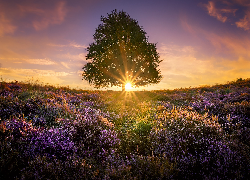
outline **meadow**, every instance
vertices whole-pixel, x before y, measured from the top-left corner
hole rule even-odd
[[[183,88],[174,90],[121,92],[113,91],[98,91],[76,90],[64,87],[57,87],[32,83],[13,82],[9,83],[2,81],[0,87],[0,179],[249,179],[250,175],[250,79],[239,79],[223,84],[193,88]]]

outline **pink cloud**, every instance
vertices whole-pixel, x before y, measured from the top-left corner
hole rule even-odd
[[[219,35],[200,28],[198,26],[191,24],[185,19],[181,19],[182,25],[185,30],[194,36],[198,38],[201,36],[203,37],[205,36],[207,40],[209,40],[212,45],[216,48],[216,52],[224,52],[239,56],[250,58],[250,50],[249,52],[250,46],[250,38],[246,36],[238,36],[233,34],[225,33],[223,34],[225,35]]]
[[[248,0],[234,0],[235,2],[236,3],[246,8],[245,13],[245,14],[244,18],[240,19],[239,21],[235,22],[236,26],[245,30],[250,30],[250,1]]]
[[[250,6],[250,4],[249,0],[234,0],[234,2],[242,6]]]
[[[187,18],[184,16],[182,17],[181,17],[180,21],[181,19],[181,24],[183,28],[191,34],[194,35],[196,35],[197,28],[196,30],[192,25],[188,23]]]
[[[209,33],[206,34],[207,38],[214,46],[217,50],[218,51],[224,52],[225,51],[229,52],[239,57],[241,56],[244,57],[250,58],[250,50],[249,52],[250,46],[250,39],[246,37],[242,38],[237,37],[231,34],[232,35],[228,35],[220,36],[215,34]]]
[[[70,45],[72,47],[80,49],[85,48],[87,48],[87,46],[85,45],[78,44],[74,42],[71,42]]]
[[[55,8],[51,9],[43,9],[40,7],[35,6],[37,5],[21,6],[20,5],[21,12],[25,13],[29,13],[34,14],[38,16],[38,18],[32,22],[34,28],[38,31],[44,29],[45,29],[51,25],[56,25],[61,24],[64,20],[66,16],[67,12],[66,3],[62,1],[56,4]]]
[[[226,0],[220,1],[227,7],[223,8],[216,8],[216,2],[219,2],[215,0],[211,0],[213,1],[209,1],[208,4],[203,5],[205,6],[207,10],[209,15],[215,17],[220,21],[224,23],[224,22],[228,21],[229,14],[233,14],[235,16],[237,9],[233,9],[232,7],[236,5],[239,6],[240,6],[245,9],[244,12],[244,17],[235,22],[235,25],[239,28],[241,28],[247,31],[248,30],[250,30],[250,1],[248,0]]]
[[[215,8],[215,6],[214,2],[210,1],[209,1],[207,5],[204,6],[207,8],[209,15],[215,17],[219,20],[223,22],[225,22],[227,19],[228,18],[224,16],[224,17],[220,14],[219,10]]]
[[[4,13],[2,13],[4,12],[0,13],[0,37],[4,35],[4,34],[13,33],[15,32],[13,31],[15,31],[17,27],[12,24],[10,20],[6,18]]]
[[[228,17],[224,15],[227,14],[231,14],[235,15],[235,13],[237,10],[238,9],[226,8],[220,9],[215,7],[215,3],[213,1],[209,1],[208,4],[203,5],[206,7],[206,8],[210,16],[216,17],[219,21],[223,22],[223,23],[227,21]]]
[[[245,30],[250,30],[250,11],[248,12],[247,12],[243,19],[239,19],[241,20],[235,23],[237,27],[241,28]]]

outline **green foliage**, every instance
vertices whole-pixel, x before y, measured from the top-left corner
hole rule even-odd
[[[136,86],[142,86],[153,83],[158,83],[161,79],[160,70],[157,68],[162,60],[159,60],[159,55],[156,50],[156,44],[149,43],[147,38],[146,33],[136,20],[132,19],[129,15],[122,11],[118,12],[115,10],[106,17],[101,17],[102,24],[99,25],[94,35],[94,41],[87,49],[88,53],[85,59],[92,60],[83,67],[83,78],[93,84],[96,88],[103,87],[124,85],[125,83],[129,82]]]

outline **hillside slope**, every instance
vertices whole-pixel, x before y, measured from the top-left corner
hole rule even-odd
[[[227,84],[203,87],[159,91],[123,92],[109,91],[87,91],[25,83],[12,82],[12,83],[0,82],[0,179],[247,179],[250,173],[250,79],[239,80]]]

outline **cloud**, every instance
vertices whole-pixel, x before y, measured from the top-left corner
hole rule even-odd
[[[54,76],[55,77],[62,76],[66,76],[70,75],[70,73],[64,72],[57,72],[50,70],[37,70],[38,74],[38,76],[42,76],[53,77]]]
[[[174,44],[167,45],[163,43],[161,43],[159,49],[158,47],[158,52],[162,55],[160,56],[161,60],[163,58],[164,60],[164,57],[173,57],[174,55],[175,59],[177,57],[189,56],[193,56],[194,55],[196,51],[195,50],[192,46],[184,46],[172,45]]]
[[[209,1],[208,4],[203,4],[203,5],[207,10],[209,15],[215,17],[220,21],[223,22],[231,21],[234,19],[231,19],[229,20],[230,15],[233,15],[235,20],[234,24],[239,28],[241,28],[247,31],[250,30],[250,4],[249,0],[225,0],[221,1],[211,0],[213,1]],[[236,16],[236,12],[242,12],[244,13],[244,16],[240,18],[240,13]],[[219,4],[220,2],[222,6],[225,6],[222,8],[218,8],[215,6]],[[236,6],[238,7],[238,9],[232,8]],[[238,11],[239,7],[241,9]]]
[[[79,48],[77,49],[87,48],[87,46],[78,44],[74,42],[71,42],[70,45],[72,47]]]
[[[14,33],[17,28],[17,27],[12,24],[11,20],[7,19],[4,12],[0,12],[0,37],[4,35],[4,34],[13,33]]]
[[[11,73],[17,74],[23,76],[46,76],[50,77],[55,76],[55,77],[60,76],[66,76],[70,75],[70,73],[64,72],[57,72],[52,70],[48,70],[32,69],[26,69],[10,68],[0,68],[0,72],[4,72],[6,74],[13,74]]]
[[[248,12],[247,12],[243,19],[239,19],[241,20],[235,23],[237,27],[241,28],[245,30],[250,30],[250,11]]]
[[[215,7],[215,3],[213,1],[209,1],[208,4],[203,5],[207,8],[207,10],[210,16],[216,17],[219,21],[223,22],[223,23],[227,21],[228,17],[224,14],[231,14],[235,15],[235,13],[237,10],[238,9],[233,9],[228,7],[226,8],[220,9]]]
[[[228,34],[224,35],[223,36],[207,32],[206,35],[206,37],[212,44],[216,49],[219,52],[224,52],[229,53],[236,56],[244,56],[248,58],[250,58],[250,50],[249,52],[250,46],[250,39],[247,37],[241,38],[237,37],[232,34]]]
[[[168,67],[163,74],[167,79],[162,81],[167,82],[169,87],[181,87],[196,86],[200,84],[205,84],[212,85],[216,83],[225,83],[229,81],[235,80],[238,78],[246,78],[250,77],[250,39],[248,36],[244,36],[227,33],[217,34],[188,23],[188,21],[183,21],[186,19],[182,19],[184,29],[202,40],[204,37],[212,44],[207,43],[207,47],[212,50],[211,53],[207,53],[206,51],[202,52],[197,49],[200,47],[172,46],[167,46],[165,54],[160,54],[161,58],[164,57],[165,62],[163,62]],[[215,50],[211,49],[211,44],[215,48]],[[185,54],[183,49],[188,49]]]
[[[75,42],[71,42],[71,43],[67,45],[59,44],[55,44],[51,43],[47,44],[50,46],[57,47],[71,47],[79,49],[87,48],[87,46],[85,45],[78,44]]]
[[[57,57],[62,58],[63,58],[67,59],[71,61],[72,60],[73,61],[77,61],[81,60],[86,61],[86,57],[85,59],[86,53],[74,54],[66,53],[68,54],[61,54]]]
[[[220,10],[216,9],[214,3],[211,1],[209,1],[207,5],[204,6],[207,8],[209,15],[215,17],[220,21],[224,22],[228,19],[227,18],[226,16],[222,16],[222,14],[218,11]]]
[[[247,0],[235,0],[235,2],[245,8],[244,12],[245,12],[244,18],[241,18],[239,21],[235,22],[236,26],[243,29],[247,31],[248,30],[250,30],[250,2]]]
[[[67,47],[67,45],[63,45],[50,43],[49,42],[48,46],[57,47]]]
[[[4,79],[8,79],[5,81],[12,81],[16,80],[21,81],[27,82],[25,81],[30,81],[30,79],[37,81],[40,83],[47,83],[55,85],[57,84],[60,85],[66,82],[65,81],[64,79],[72,75],[72,73],[64,72],[58,72],[51,70],[46,70],[32,69],[28,69],[10,68],[0,68],[0,73]]]
[[[4,60],[11,61],[14,63],[23,63],[25,62],[29,64],[45,65],[52,65],[57,64],[57,63],[51,60],[46,58],[44,59],[35,59],[19,58],[1,58],[0,56],[0,59]]]
[[[186,16],[182,16],[180,20],[181,21],[181,25],[184,29],[185,30],[187,31],[194,36],[196,36],[196,33],[197,29],[194,29],[193,26],[190,25],[187,21],[187,20]]]
[[[78,76],[82,77],[82,75],[84,71],[78,70],[77,73]]]
[[[50,60],[51,59],[44,58],[46,59],[23,59],[30,64],[45,65],[52,65],[57,64],[55,62]]]
[[[63,62],[61,62],[62,65],[68,69],[70,69],[70,68],[67,63]]]
[[[248,6],[249,8],[250,4],[249,0],[233,0],[233,2],[242,6]],[[225,0],[223,1],[227,1],[229,0]]]
[[[21,12],[24,14],[30,13],[31,14],[36,15],[37,19],[33,20],[32,25],[33,23],[33,26],[37,31],[45,29],[49,26],[52,25],[56,25],[61,24],[64,20],[66,16],[67,12],[66,3],[63,1],[57,3],[54,9],[47,9],[45,10],[41,7],[37,7],[37,5],[36,4],[26,5],[19,5]]]
[[[207,48],[211,50],[211,45],[216,49],[214,50],[212,49],[211,53],[216,54],[218,55],[220,52],[220,55],[229,55],[233,58],[239,57],[242,56],[248,58],[250,58],[250,50],[249,52],[250,46],[250,39],[248,36],[244,36],[233,34],[234,33],[223,32],[223,34],[217,34],[213,32],[203,29],[196,25],[190,24],[185,18],[181,19],[182,25],[185,30],[196,37],[198,40],[203,41],[204,37],[212,44],[206,43]],[[203,53],[202,51],[203,54],[208,52],[206,49]]]
[[[60,59],[64,59],[65,60],[60,62],[62,65],[63,66],[68,69],[74,69],[83,67],[86,62],[87,62],[85,57],[85,53],[76,54],[72,54],[68,53],[66,54],[62,54],[58,55],[59,60]]]
[[[239,57],[238,59],[233,61],[228,61],[224,60],[220,63],[224,64],[224,66],[225,66],[232,70],[232,71],[236,71],[243,72],[248,71],[248,74],[250,74],[250,61],[243,57]]]
[[[235,39],[225,38],[221,38],[218,43],[229,43],[228,48],[235,51],[238,56],[232,60],[225,57],[215,56],[217,57],[209,56],[205,56],[205,55],[201,58],[197,57],[197,47],[187,46],[182,46],[174,45],[160,44],[159,49],[158,47],[160,56],[163,61],[160,65],[160,68],[164,77],[164,79],[160,82],[159,86],[168,88],[173,89],[173,88],[188,87],[190,86],[195,87],[199,86],[201,84],[205,84],[212,85],[216,83],[225,83],[228,81],[234,80],[241,77],[246,78],[250,76],[250,61],[249,61],[250,53],[247,52],[247,47],[240,53],[249,55],[249,57],[240,56],[237,52],[237,45],[233,46],[232,47],[232,43],[235,42]],[[238,49],[242,48],[244,45],[243,43]],[[243,42],[247,44],[249,42]],[[217,37],[213,37],[216,39]]]
[[[196,81],[195,78],[200,76],[201,74],[205,74],[211,67],[211,63],[207,60],[203,60],[197,59],[195,55],[196,51],[193,47],[189,46],[185,46],[169,45],[162,44],[159,48],[159,52],[160,56],[163,61],[160,65],[160,68],[164,77],[166,78],[166,81],[178,81],[179,84],[192,84]],[[176,83],[173,84],[177,85]]]
[[[48,70],[30,69],[10,68],[0,68],[0,72],[1,76],[6,82],[10,81],[14,81],[16,80],[26,82],[32,82],[46,84],[50,84],[55,86],[59,85],[60,86],[69,86],[72,88],[79,88],[90,89],[88,82],[82,81],[82,77],[80,75],[80,71],[73,72],[69,72]]]
[[[161,59],[164,59],[162,63],[163,68],[166,67],[174,74],[176,74],[188,76],[192,74],[194,72],[203,72],[208,66],[208,62],[200,60],[198,60],[195,56],[196,51],[193,47],[189,46],[185,46],[169,45],[161,44],[160,49],[159,47],[159,52]]]
[[[221,76],[225,81],[228,80],[226,81],[234,80],[238,78],[249,78],[250,74],[250,61],[247,59],[243,57],[238,57],[238,58],[234,60],[222,59],[219,61],[215,59],[214,58],[214,62],[213,62],[215,70],[219,67],[220,71],[218,71],[219,78]]]

